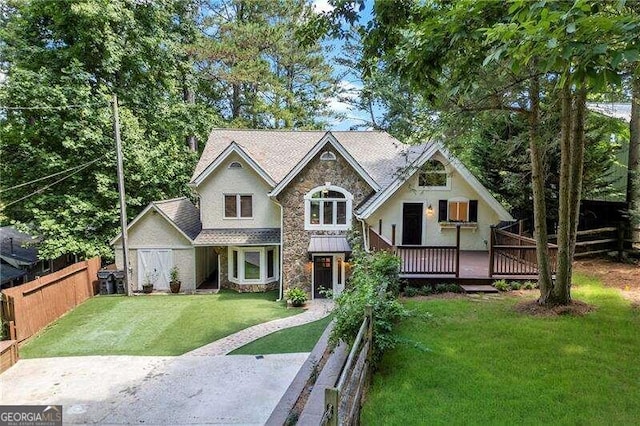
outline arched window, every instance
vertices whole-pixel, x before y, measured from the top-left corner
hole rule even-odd
[[[437,160],[428,160],[423,166],[418,177],[418,187],[448,187],[448,176],[444,164]]]
[[[230,169],[239,169],[243,168],[242,164],[240,162],[234,161],[235,162],[231,162],[228,167]]]
[[[325,161],[334,161],[336,160],[336,156],[333,152],[329,151],[326,151],[322,153],[320,157],[320,160]]]
[[[323,186],[312,189],[305,197],[305,230],[311,230],[315,229],[322,230],[345,230],[349,228],[351,223],[353,196],[347,191],[339,187],[333,186]]]

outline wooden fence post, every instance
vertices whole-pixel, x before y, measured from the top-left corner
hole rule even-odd
[[[489,269],[488,274],[490,278],[493,277],[494,269],[494,251],[493,247],[495,243],[495,233],[494,235],[495,226],[491,224],[490,228],[490,232],[489,253]]]
[[[618,259],[619,261],[623,259],[624,252],[625,230],[624,222],[620,221],[618,224],[617,231],[617,243]]]
[[[396,245],[396,224],[393,224],[391,225],[392,229],[392,240],[391,238],[392,246],[395,247]]]
[[[339,424],[338,419],[339,397],[339,392],[337,388],[330,387],[325,389],[325,405],[324,403],[325,412],[330,411],[327,423],[326,424],[330,426],[336,426]]]
[[[14,321],[9,321],[8,326],[9,336],[9,340],[17,340],[17,332]]]
[[[461,225],[457,223],[456,228],[456,260],[455,258],[456,264],[456,270],[455,275],[457,279],[459,277],[460,269],[460,239]]]

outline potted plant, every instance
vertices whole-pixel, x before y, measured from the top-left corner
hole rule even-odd
[[[155,276],[153,274],[147,273],[144,280],[142,287],[143,293],[147,294],[152,293],[155,280]]]
[[[307,294],[303,289],[296,287],[287,289],[285,293],[285,298],[292,306],[297,307],[303,306],[308,299]]]
[[[179,278],[179,272],[178,268],[175,266],[170,269],[170,289],[172,293],[179,293],[181,285],[181,282]]]

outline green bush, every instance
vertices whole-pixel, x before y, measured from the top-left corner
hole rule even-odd
[[[526,290],[532,290],[538,288],[538,286],[537,282],[527,281],[524,284],[523,282],[522,288]]]
[[[522,288],[522,284],[519,282],[515,281],[511,281],[509,284],[512,290],[519,290]]]
[[[431,286],[425,285],[420,288],[419,293],[421,295],[427,296],[433,294],[433,290]]]
[[[384,251],[368,253],[361,249],[362,245],[360,238],[350,236],[352,249],[352,273],[347,287],[336,300],[336,306],[334,312],[335,324],[330,337],[330,341],[335,344],[340,340],[352,345],[364,318],[365,309],[368,304],[372,307],[374,332],[373,341],[373,354],[374,362],[379,361],[384,351],[395,346],[399,342],[394,332],[394,326],[401,319],[406,317],[410,314],[396,298],[399,292],[400,284],[399,273],[401,260],[394,255]]]
[[[295,306],[301,306],[307,301],[308,297],[305,291],[297,287],[293,287],[286,290],[284,294],[286,300]]]
[[[511,286],[504,280],[497,280],[499,281],[494,281],[493,286],[500,291],[505,292],[511,291]]]
[[[460,293],[462,292],[462,288],[459,285],[451,283],[452,284],[446,284],[446,292],[456,293]]]
[[[421,292],[419,289],[418,289],[414,287],[409,287],[409,286],[404,288],[404,296],[407,297],[414,297],[422,293]]]

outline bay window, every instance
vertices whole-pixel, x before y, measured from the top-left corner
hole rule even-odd
[[[262,284],[272,282],[277,280],[278,262],[278,247],[229,247],[229,276],[229,280],[238,284]]]

